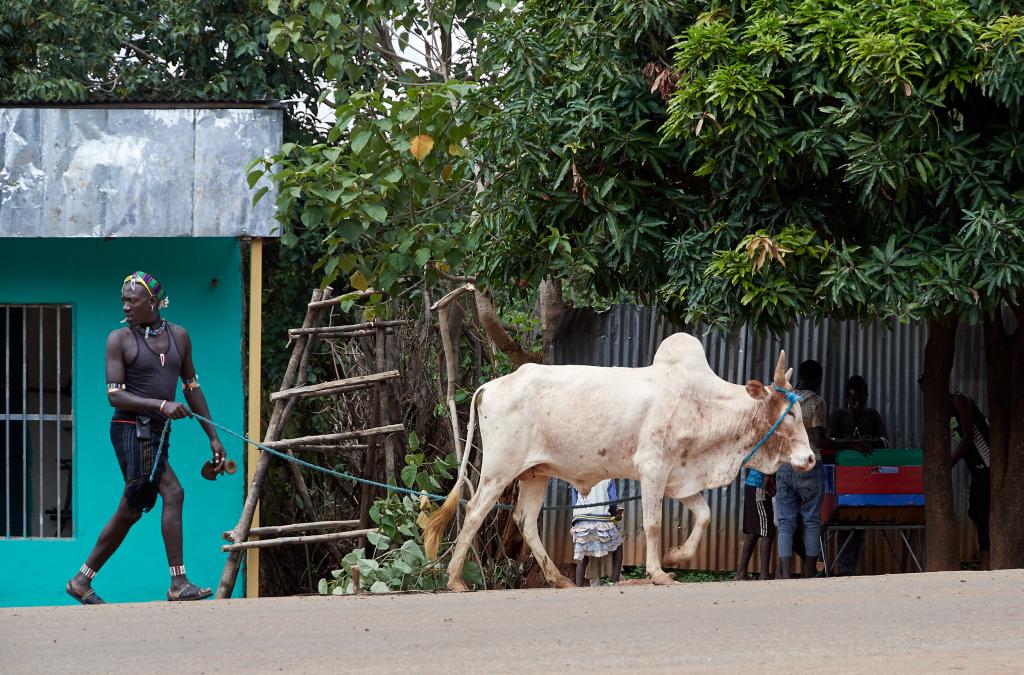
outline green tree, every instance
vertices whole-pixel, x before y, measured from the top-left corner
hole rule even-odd
[[[987,337],[992,431],[993,565],[1004,568],[1024,565],[1024,499],[1018,486],[1024,475],[1024,399],[1013,395],[1012,382],[1024,371],[1024,331],[1002,321],[1005,313],[1024,319],[1024,235],[1020,194],[1024,172],[1020,113],[1024,80],[1024,16],[1007,14],[1012,4],[955,0],[898,0],[888,3],[760,0],[724,5],[700,1],[697,15],[675,46],[675,71],[680,74],[664,133],[687,149],[689,167],[706,181],[705,199],[717,202],[703,228],[695,228],[669,243],[670,277],[663,296],[686,317],[730,326],[745,321],[779,332],[797,315],[813,313],[861,319],[927,320],[931,329],[926,358],[926,510],[930,569],[947,569],[957,565],[948,459],[947,391],[957,320],[983,321]]]
[[[7,0],[0,11],[0,97],[6,100],[57,102],[93,102],[131,100],[290,100],[290,119],[307,131],[313,127],[312,108],[320,93],[319,85],[311,76],[308,65],[297,59],[276,56],[269,48],[269,34],[273,17],[260,0],[18,0]]]
[[[471,145],[482,189],[477,198],[478,229],[485,244],[474,258],[475,270],[498,287],[519,280],[531,286],[550,274],[569,282],[582,299],[627,295],[653,302],[662,283],[666,240],[686,230],[701,204],[690,186],[696,181],[681,169],[685,157],[678,145],[661,143],[659,128],[666,118],[665,103],[651,91],[667,83],[670,63],[669,46],[675,31],[683,26],[679,3],[659,0],[572,0],[565,2],[526,1],[500,23],[487,25],[480,43],[483,70],[498,74],[476,92],[482,110]]]

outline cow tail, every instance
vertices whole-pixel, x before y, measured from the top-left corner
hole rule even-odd
[[[467,467],[475,433],[477,396],[484,390],[482,385],[474,393],[471,402],[464,453],[454,486],[440,508],[428,517],[428,521],[423,531],[424,550],[429,560],[436,557],[441,541],[442,536],[449,522],[453,519],[459,504],[463,481],[468,481],[467,472]]]

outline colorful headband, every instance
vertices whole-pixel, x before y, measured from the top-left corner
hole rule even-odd
[[[164,308],[169,305],[169,301],[159,281],[153,275],[140,271],[136,271],[125,277],[122,285],[130,283],[133,291],[137,283],[140,283],[150,296],[159,301],[158,308]]]

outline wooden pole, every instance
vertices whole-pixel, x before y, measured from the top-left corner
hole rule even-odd
[[[376,458],[379,441],[376,436],[369,436],[367,440],[368,447],[364,457],[362,476],[371,480],[376,480]],[[361,488],[360,499],[360,527],[367,528],[370,521],[369,512],[373,494],[369,485],[364,483]],[[370,423],[371,427],[379,427],[381,418],[381,401],[379,387],[375,387],[372,399]],[[375,362],[379,368],[383,358],[386,336],[384,327],[379,325],[376,329],[375,348]],[[368,543],[364,536],[360,541],[360,545],[365,549]]]
[[[312,329],[293,328],[288,330],[289,338],[302,334],[315,333],[319,334],[332,333],[341,333],[357,331],[375,331],[377,326],[374,322],[366,322],[368,323],[323,326],[318,328]],[[396,326],[403,326],[412,322],[409,320],[392,320],[388,321],[381,321],[380,325],[390,328]]]
[[[383,438],[385,473],[385,482],[392,484],[397,484],[396,467],[396,444],[394,436],[389,434]],[[387,379],[380,379],[376,382],[374,396],[377,401],[380,423],[386,424],[390,421],[390,403]],[[387,338],[386,331],[379,327],[376,348],[376,367],[379,372],[384,372],[387,367]]]
[[[361,530],[313,535],[308,535],[249,541],[222,545],[221,550],[225,552],[272,547],[296,544],[310,544],[332,542],[340,540],[366,537],[369,532],[377,531],[375,528]]]
[[[339,529],[358,526],[359,520],[344,520],[342,521],[325,521],[306,523],[300,523],[278,526],[254,527],[250,529],[250,537],[263,536],[278,536],[289,533],[316,530]],[[223,532],[223,538],[229,542],[233,541],[231,531]]]
[[[376,373],[370,375],[353,377],[279,391],[274,393],[270,397],[272,401],[293,396],[305,397],[310,396],[321,396],[338,390],[342,391],[368,387],[381,380],[400,377],[400,371],[395,370]]]
[[[309,303],[308,307],[311,309],[319,309],[333,306],[349,300],[355,300],[370,297],[374,295],[380,295],[382,298],[387,296],[382,291],[378,291],[371,288],[361,291],[352,291],[333,298],[321,300]]]
[[[304,446],[329,444],[337,441],[356,438],[373,438],[380,435],[403,431],[405,427],[401,424],[394,424],[385,426],[340,433],[303,437],[266,442],[265,445],[274,449],[289,449]]]
[[[250,245],[249,321],[248,340],[248,373],[247,436],[252,439],[262,437],[261,421],[262,303],[262,262],[263,242],[261,238],[254,238]],[[245,596],[251,598],[259,597],[259,551],[254,549],[246,553]],[[256,447],[247,444],[245,449],[246,465],[246,485],[253,483],[260,452]],[[251,526],[258,527],[260,520],[259,506],[257,502],[254,509]]]

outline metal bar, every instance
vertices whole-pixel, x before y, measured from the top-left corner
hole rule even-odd
[[[9,305],[5,310],[5,406],[4,410],[5,434],[5,521],[5,537],[10,537],[10,513],[11,507],[10,494],[10,459],[11,455],[10,440],[10,421],[9,417],[10,401],[10,309]]]
[[[63,505],[61,475],[61,439],[62,431],[59,421],[56,426],[56,487],[57,491],[56,510],[57,514],[56,523],[56,536],[60,537],[63,533],[62,526]],[[58,305],[55,309],[56,327],[56,361],[55,365],[56,379],[56,415],[60,419],[61,411],[61,397],[62,393],[61,370],[61,318],[62,308]]]
[[[16,420],[20,420],[24,419],[33,422],[41,421],[50,422],[69,422],[73,421],[73,416],[71,413],[58,415],[56,414],[42,414],[28,413],[24,414],[19,413],[15,414],[0,414],[0,421],[8,420],[12,419]]]
[[[904,530],[897,530],[904,543],[914,563],[917,568],[918,572],[923,572],[923,568],[916,555],[911,544],[903,531]]]
[[[27,467],[28,427],[25,415],[27,406],[27,308],[23,308],[22,313],[22,429],[23,434],[22,453],[22,518],[23,522],[22,537],[28,537],[28,509],[27,498],[29,485]]]
[[[43,528],[44,504],[44,459],[43,455],[44,435],[44,422],[40,418],[39,423],[38,454],[39,476],[38,512],[39,524],[38,536],[44,536]],[[44,377],[43,322],[44,308],[40,306],[36,310],[38,314],[38,332],[37,336],[38,342],[39,368],[38,373],[39,404],[38,411],[41,416],[44,408],[44,391],[43,381]]]

